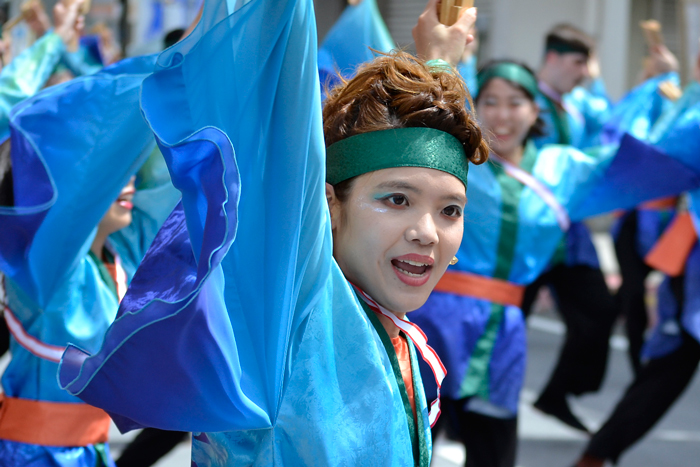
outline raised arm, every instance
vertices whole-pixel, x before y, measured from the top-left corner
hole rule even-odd
[[[15,105],[34,95],[42,89],[65,53],[67,44],[80,33],[84,19],[78,11],[81,2],[65,7],[59,2],[55,9],[55,15],[56,25],[53,31],[43,35],[36,43],[16,57],[5,67],[0,72],[0,142],[9,137],[10,112]]]
[[[145,70],[153,69],[154,58],[141,58],[122,62],[106,72],[49,89],[15,107],[11,116],[12,133],[11,151],[14,204],[0,207],[0,269],[41,305],[50,301],[55,290],[87,253],[97,224],[128,180],[143,162],[155,142],[141,115],[138,104],[139,88]]]
[[[182,193],[182,203],[167,220],[137,272],[101,351],[91,358],[73,347],[65,354],[59,378],[68,391],[111,412],[122,430],[144,425],[188,431],[222,431],[270,427],[274,420],[298,340],[306,319],[313,310],[330,270],[332,250],[325,195],[325,155],[322,132],[313,4],[310,0],[271,1],[254,0],[237,9],[224,0],[206,2],[201,20],[191,35],[159,57],[159,70],[144,82],[142,108],[158,139],[175,185]]]

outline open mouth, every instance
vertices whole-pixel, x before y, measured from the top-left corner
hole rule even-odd
[[[419,255],[406,255],[402,257],[392,259],[391,263],[396,274],[401,281],[411,286],[420,286],[425,284],[429,279],[433,266],[434,260],[430,257]]]
[[[120,194],[119,198],[116,201],[117,204],[122,207],[129,210],[133,209],[134,205],[133,204],[133,197],[135,192],[134,190],[130,190]]]
[[[401,272],[410,276],[415,277],[422,277],[432,266],[428,264],[412,261],[403,261],[394,259],[391,264]]]

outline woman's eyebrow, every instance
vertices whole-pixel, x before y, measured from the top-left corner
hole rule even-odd
[[[411,191],[417,194],[422,194],[422,190],[410,183],[403,181],[389,181],[379,184],[374,188],[381,189],[395,189]]]

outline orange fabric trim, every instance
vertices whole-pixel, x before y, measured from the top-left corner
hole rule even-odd
[[[639,209],[652,210],[662,210],[675,209],[677,203],[678,197],[668,197],[666,198],[662,198],[646,202],[640,205],[639,204]]]
[[[414,419],[416,419],[416,414],[415,397],[411,364],[410,353],[407,341],[403,337],[391,338],[391,339],[399,364],[404,384],[411,407],[413,411]]]
[[[525,290],[524,286],[493,278],[463,272],[447,271],[438,283],[434,290],[440,292],[444,292],[483,299],[496,303],[504,305],[512,305],[521,307]]]
[[[77,403],[59,403],[7,397],[0,395],[0,439],[36,445],[64,447],[86,446],[106,442],[108,438],[110,423],[110,417],[102,410],[87,404]]]
[[[645,262],[653,268],[673,277],[680,275],[684,270],[686,261],[698,238],[689,213],[685,212],[675,217],[671,224],[662,235],[654,246],[645,258]]]

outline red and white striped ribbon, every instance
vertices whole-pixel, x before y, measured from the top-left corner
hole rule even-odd
[[[526,171],[497,155],[492,153],[490,156],[502,165],[507,174],[533,190],[554,212],[558,223],[560,227],[563,231],[567,231],[571,223],[566,209],[559,203],[554,195],[549,188]]]
[[[125,295],[127,291],[128,284],[127,283],[127,277],[122,265],[120,257],[114,253],[115,266],[116,272],[116,276],[115,280],[117,289],[118,301],[121,302]]]
[[[430,367],[433,372],[437,385],[437,399],[432,402],[429,413],[429,419],[430,425],[432,428],[440,415],[440,389],[443,381],[446,375],[446,370],[435,350],[427,344],[427,338],[421,329],[415,324],[405,320],[400,319],[395,315],[381,306],[368,295],[356,286],[354,286],[360,296],[374,313],[388,317],[395,325],[409,337],[420,353],[423,359]]]
[[[55,346],[44,343],[27,333],[18,319],[14,315],[8,307],[4,307],[4,316],[9,330],[12,335],[21,346],[34,355],[38,357],[55,363],[59,363],[66,347]]]
[[[106,242],[105,247],[112,255],[114,259],[115,269],[116,273],[115,282],[117,291],[118,301],[121,302],[125,295],[127,291],[128,286],[128,282],[126,272],[124,271],[120,257],[117,253],[116,249]]]

